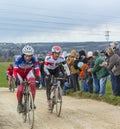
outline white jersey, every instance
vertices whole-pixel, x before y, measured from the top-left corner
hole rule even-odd
[[[46,74],[50,74],[49,73],[48,69],[52,69],[52,70],[56,69],[59,65],[63,64],[66,70],[67,75],[70,75],[70,71],[68,65],[66,63],[65,58],[64,58],[61,56],[60,55],[56,61],[53,57],[53,54],[48,54],[45,59],[44,64],[44,70]]]

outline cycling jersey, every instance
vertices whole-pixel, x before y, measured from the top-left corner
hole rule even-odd
[[[45,59],[44,64],[44,70],[47,75],[51,74],[49,72],[49,70],[53,70],[60,66],[62,64],[63,64],[66,70],[67,75],[69,76],[70,74],[69,68],[67,64],[66,63],[65,58],[61,56],[59,56],[57,60],[54,59],[53,54],[48,54]]]
[[[6,72],[7,76],[12,76],[13,74],[13,67],[9,66],[8,67]]]
[[[33,56],[31,60],[28,62],[27,63],[24,59],[24,55],[19,55],[21,56],[18,56],[14,64],[14,67],[13,74],[16,79],[18,77],[17,73],[18,73],[23,77],[25,77],[32,69],[33,67],[35,70],[36,77],[38,77],[40,76],[40,72],[37,58]]]

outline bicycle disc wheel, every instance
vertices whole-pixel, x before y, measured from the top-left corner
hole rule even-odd
[[[31,92],[29,92],[28,105],[27,104],[28,108],[27,107],[28,111],[28,119],[30,127],[32,129],[34,125],[34,105],[33,98]]]
[[[57,85],[55,94],[56,102],[56,114],[59,118],[61,112],[62,104],[62,90],[60,86],[58,86]]]

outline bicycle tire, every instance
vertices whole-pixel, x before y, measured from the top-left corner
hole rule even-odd
[[[51,100],[51,113],[53,113],[55,103],[54,102],[54,95]]]
[[[59,118],[60,117],[62,106],[62,90],[60,85],[59,84],[56,88],[55,94],[56,104],[56,114]]]
[[[31,92],[29,92],[28,99],[27,110],[28,108],[28,118],[29,124],[31,129],[33,129],[34,123],[34,104],[33,97]]]
[[[12,79],[11,86],[11,91],[14,92],[15,91],[14,82]]]
[[[28,97],[25,93],[23,96],[23,109],[22,114],[23,122],[25,123],[27,119],[27,99]]]
[[[55,94],[54,96],[55,92],[54,89],[55,91],[54,87],[51,91],[50,95],[51,97],[51,108],[50,112],[53,113],[55,102],[54,104],[54,100]]]

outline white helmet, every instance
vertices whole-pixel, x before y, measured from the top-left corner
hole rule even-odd
[[[93,56],[93,52],[92,51],[88,51],[87,54],[87,58],[88,58]]]
[[[22,49],[22,53],[26,55],[33,55],[34,54],[34,50],[31,46],[27,45],[23,47],[25,48]]]

